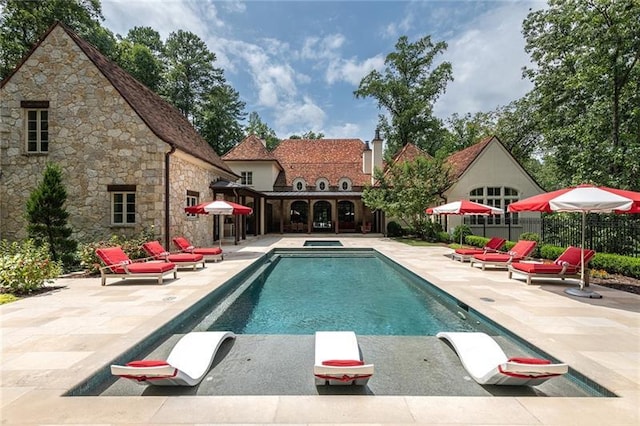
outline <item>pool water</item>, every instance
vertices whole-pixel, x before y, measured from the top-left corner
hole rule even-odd
[[[306,240],[303,245],[303,246],[308,247],[342,247],[342,243],[338,240]]]
[[[312,334],[321,330],[351,330],[360,335],[393,335],[397,336],[424,335],[433,336],[442,330],[457,331],[476,331],[475,327],[455,309],[445,306],[437,296],[426,287],[405,277],[377,256],[370,254],[360,254],[356,256],[329,255],[325,252],[317,255],[302,255],[276,256],[267,272],[256,277],[228,308],[217,318],[207,317],[198,330],[230,330],[238,334]]]

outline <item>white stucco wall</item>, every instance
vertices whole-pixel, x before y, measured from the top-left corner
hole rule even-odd
[[[279,172],[278,168],[275,161],[227,161],[226,164],[231,168],[233,172],[239,175],[244,171],[249,171],[253,172],[253,184],[250,186],[257,191],[273,191],[273,186]]]

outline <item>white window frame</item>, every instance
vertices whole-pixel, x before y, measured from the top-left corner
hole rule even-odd
[[[350,179],[348,178],[341,178],[339,181],[338,186],[338,190],[341,191],[350,191],[352,188],[352,184]],[[346,182],[346,188],[343,188],[343,187]]]
[[[292,187],[295,192],[296,191],[305,191],[306,189],[306,182],[301,178],[297,178],[293,180]],[[299,184],[301,184],[301,188],[298,188]]]
[[[324,192],[329,191],[330,187],[328,180],[325,178],[319,178],[316,182],[316,191],[319,191]],[[323,183],[325,186],[324,190],[320,188]]]
[[[249,185],[252,186],[253,184],[253,172],[251,171],[242,171],[241,174],[241,184],[245,185]]]
[[[519,217],[517,213],[506,213],[508,205],[519,200],[520,198],[518,190],[512,187],[504,186],[492,186],[488,187],[481,187],[473,188],[469,193],[469,200],[499,208],[506,212],[502,215],[478,216],[470,216],[469,219],[471,225],[483,224],[483,219],[487,225],[501,225],[506,223],[506,218],[509,217],[513,226],[519,224]]]
[[[114,191],[110,193],[111,195],[111,224],[115,226],[127,226],[136,224],[136,192],[128,191]],[[120,214],[122,215],[122,221],[120,222],[116,221],[116,215]],[[118,203],[122,205],[122,212],[116,212]],[[122,198],[122,203],[116,201],[117,196]],[[129,202],[128,197],[133,195],[133,202]],[[133,221],[128,220],[130,215],[133,215]]]
[[[49,136],[49,110],[46,108],[29,108],[24,110],[24,131],[25,149],[27,153],[34,154],[43,154],[49,152],[50,137]],[[30,124],[35,123],[35,129],[30,129]],[[36,144],[36,149],[30,149],[31,144]],[[35,119],[30,118],[30,114],[35,114]],[[46,116],[43,120],[42,114],[46,112]],[[46,144],[46,149],[43,149],[43,144]],[[46,140],[42,137],[46,134]],[[46,130],[42,128],[46,126]]]
[[[195,195],[187,194],[186,199],[186,205],[187,207],[191,207],[196,205],[199,204],[199,197]],[[188,218],[190,219],[194,219],[198,218],[199,215],[194,213],[186,213]]]

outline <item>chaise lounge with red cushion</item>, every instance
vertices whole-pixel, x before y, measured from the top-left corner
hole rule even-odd
[[[313,371],[316,385],[347,385],[351,384],[360,385],[366,385],[369,379],[374,374],[374,364],[366,364],[362,359],[356,336],[353,331],[317,331],[315,335],[315,362]]]
[[[490,265],[500,267],[506,267],[511,263],[520,261],[526,259],[534,249],[536,245],[536,241],[520,240],[506,253],[490,253],[473,255],[470,261],[470,266],[474,267],[474,264],[480,264],[485,271],[485,265]]]
[[[177,278],[177,268],[175,264],[170,262],[148,261],[139,261],[133,262],[122,249],[121,247],[98,248],[96,251],[97,255],[106,266],[100,268],[101,278],[101,285],[106,285],[106,280],[108,276],[112,276],[123,279],[130,278],[140,278],[153,277],[158,279],[158,284],[162,284],[164,275],[170,274],[174,274],[174,279]]]
[[[157,260],[161,260],[175,263],[178,268],[185,267],[190,267],[195,270],[200,263],[204,269],[206,267],[204,257],[202,254],[188,253],[175,253],[173,254],[165,250],[163,246],[157,241],[150,241],[143,244],[143,249],[152,257]]]
[[[223,253],[221,247],[209,247],[205,248],[201,247],[194,247],[186,238],[182,237],[176,237],[172,239],[176,246],[180,251],[185,253],[202,254],[205,261],[212,260],[216,262],[223,259]]]
[[[496,237],[492,237],[486,244],[483,248],[460,248],[455,250],[452,254],[452,260],[458,260],[462,262],[468,261],[474,255],[479,254],[494,253],[499,251],[503,247],[507,240],[502,238]]]
[[[533,263],[513,262],[508,267],[508,278],[512,278],[513,273],[521,274],[526,276],[526,283],[530,286],[532,278],[536,277],[541,278],[560,278],[563,280],[566,278],[575,278],[580,279],[581,275],[582,261],[582,250],[577,247],[570,246],[552,263]],[[594,250],[584,249],[584,268],[595,254]],[[585,270],[585,284],[588,284],[588,278],[589,274]]]

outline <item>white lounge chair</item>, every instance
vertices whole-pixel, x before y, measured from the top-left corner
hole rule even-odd
[[[455,350],[468,373],[478,383],[484,385],[521,385],[534,386],[540,384],[549,379],[567,373],[568,365],[562,363],[554,364],[547,360],[532,358],[508,358],[495,340],[485,333],[477,332],[439,332],[436,337],[449,341]]]
[[[185,334],[177,343],[171,351],[166,361],[162,360],[151,360],[133,361],[124,366],[120,365],[111,365],[111,374],[135,381],[140,384],[145,384],[161,386],[195,386],[200,382],[209,370],[219,347],[226,338],[234,338],[235,336],[232,332],[222,331],[212,332],[193,332]]]
[[[314,373],[316,385],[345,385],[349,384],[366,385],[374,370],[374,364],[366,364],[362,361],[355,333],[351,331],[320,331],[315,333],[315,358]]]

